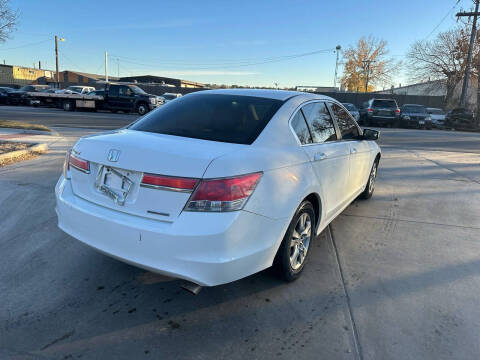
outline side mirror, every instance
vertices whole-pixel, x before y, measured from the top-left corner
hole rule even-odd
[[[379,136],[379,131],[371,129],[363,129],[363,133],[362,140],[378,140]]]

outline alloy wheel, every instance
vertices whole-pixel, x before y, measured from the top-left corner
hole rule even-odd
[[[369,193],[372,193],[374,189],[375,185],[377,169],[377,164],[375,163],[372,168],[369,181],[369,190],[368,188]]]
[[[290,264],[293,270],[298,270],[303,264],[305,260],[311,239],[312,227],[312,221],[310,215],[307,213],[302,213],[298,219],[294,229],[291,236],[290,245],[290,250],[289,254]]]

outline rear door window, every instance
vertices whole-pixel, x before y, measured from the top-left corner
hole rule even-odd
[[[355,122],[347,111],[337,104],[335,103],[331,103],[331,107],[335,117],[343,139],[357,139],[359,135],[359,131],[357,126]]]
[[[292,127],[302,145],[307,144],[313,143],[312,138],[310,132],[307,126],[306,121],[302,113],[302,111],[298,111],[294,117],[291,122]]]
[[[302,110],[304,114],[311,132],[314,143],[321,143],[329,141],[333,141],[337,139],[336,133],[333,121],[327,108],[325,102],[314,102],[303,106]]]
[[[114,97],[118,97],[119,95],[119,86],[111,86],[108,90],[108,92],[109,96]]]
[[[149,113],[140,120],[131,125],[130,129],[200,139],[223,142],[243,144],[251,144],[259,135],[279,108],[283,105],[283,101],[269,98],[220,94],[199,93],[183,96],[166,104],[154,111]]]

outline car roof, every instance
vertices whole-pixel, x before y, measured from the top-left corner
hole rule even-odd
[[[189,94],[190,95],[201,93],[230,95],[249,96],[267,98],[285,101],[293,97],[301,96],[313,99],[326,100],[335,100],[327,96],[310,93],[301,92],[297,91],[277,90],[265,89],[216,89],[214,90],[205,90]]]

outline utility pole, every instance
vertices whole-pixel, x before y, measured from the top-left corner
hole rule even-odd
[[[108,82],[108,54],[106,50],[105,53],[105,81]]]
[[[56,66],[56,87],[59,88],[59,71],[58,54],[58,37],[59,36],[55,35],[55,48]]]
[[[117,77],[119,78],[120,77],[119,74],[119,58],[115,59],[117,60]]]
[[[341,48],[340,44],[339,46],[338,44],[336,47],[336,63],[335,67],[334,82],[334,88],[336,88],[337,72],[338,69],[339,55]]]
[[[470,73],[472,53],[475,40],[476,33],[476,29],[477,17],[480,13],[478,12],[479,6],[479,0],[475,0],[475,12],[460,12],[455,15],[458,17],[473,16],[473,21],[468,53],[466,66],[465,71],[464,78],[460,102],[460,107],[465,107],[468,88],[468,84]]]
[[[368,84],[369,80],[370,64],[373,62],[375,62],[375,60],[365,60],[363,61],[362,62],[364,67],[364,71],[366,71],[366,76],[365,88],[365,92],[368,92]],[[365,69],[366,67],[366,70]]]
[[[56,66],[56,85],[58,89],[59,87],[59,72],[58,53],[58,40],[59,40],[64,43],[65,39],[61,37],[59,39],[57,35],[55,35],[55,48]]]

